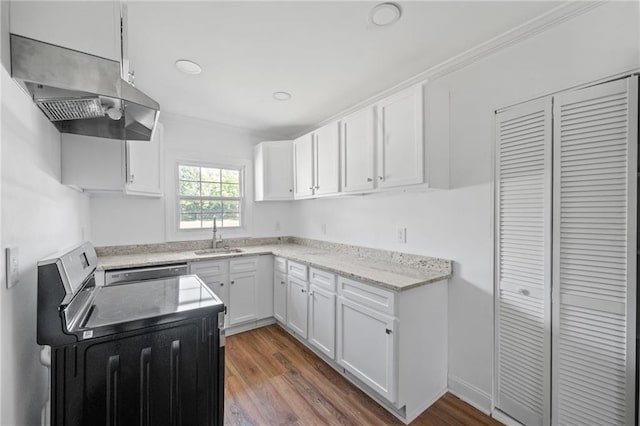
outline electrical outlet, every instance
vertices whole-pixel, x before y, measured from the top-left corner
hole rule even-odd
[[[327,227],[325,223],[324,222],[321,226],[321,233],[324,235],[326,235],[327,229]]]
[[[397,241],[400,243],[406,243],[407,241],[407,228],[403,227],[401,227],[397,229]]]
[[[19,280],[19,251],[18,247],[11,247],[6,249],[6,287],[10,288],[18,284]]]

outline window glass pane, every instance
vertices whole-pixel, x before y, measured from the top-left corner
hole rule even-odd
[[[223,209],[225,213],[230,212],[239,212],[240,210],[240,205],[239,201],[224,201],[223,204]]]
[[[200,168],[195,166],[187,166],[179,165],[179,180],[200,181]]]
[[[207,200],[203,200],[202,203],[202,209],[203,213],[221,213],[222,211],[222,201]]]
[[[218,183],[209,183],[203,182],[202,185],[202,196],[205,197],[219,197],[221,194],[221,185]]]
[[[197,200],[180,200],[180,212],[183,213],[200,213],[201,211],[201,201]]]
[[[241,176],[241,170],[235,169],[226,169],[185,165],[178,165],[178,181],[179,227],[183,229],[210,229],[213,224],[213,219],[216,218],[218,227],[241,227],[242,194],[243,192]],[[221,198],[228,198],[231,200],[225,200]]]
[[[180,195],[191,196],[200,196],[200,182],[184,181],[180,181],[179,184]]]
[[[201,220],[199,214],[184,214],[184,213],[180,215],[180,229],[186,229],[201,228]]]
[[[205,182],[220,182],[220,169],[206,168],[203,167],[201,170],[202,170],[202,181]]]
[[[239,170],[233,170],[223,169],[222,172],[222,182],[225,183],[239,183]]]
[[[240,226],[240,214],[238,213],[224,213],[223,218],[223,226],[226,227],[235,227]]]
[[[222,187],[222,196],[225,197],[240,197],[240,188],[238,184],[223,184]]]

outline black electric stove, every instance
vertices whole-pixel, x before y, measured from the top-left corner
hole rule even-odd
[[[96,286],[94,276],[97,259],[94,249],[88,242],[66,253],[38,263],[38,319],[37,340],[40,345],[51,345],[51,409],[50,424],[55,425],[85,425],[89,424],[126,425],[221,425],[223,420],[224,358],[223,304],[196,275],[189,275],[133,282],[109,286]]]

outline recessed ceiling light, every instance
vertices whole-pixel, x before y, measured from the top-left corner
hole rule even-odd
[[[276,91],[278,92],[273,92],[273,94],[272,95],[275,100],[282,101],[287,101],[291,99],[292,97],[292,95],[290,93],[282,91]]]
[[[371,11],[369,17],[370,22],[374,25],[379,26],[389,26],[398,21],[401,16],[401,11],[400,6],[394,3],[386,2],[388,3],[381,3],[375,6]]]
[[[196,63],[192,61],[183,59],[181,60],[177,60],[175,63],[176,68],[181,71],[187,74],[199,74],[202,72],[202,68]]]

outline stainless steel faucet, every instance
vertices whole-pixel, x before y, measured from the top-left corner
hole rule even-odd
[[[217,228],[216,217],[213,217],[213,225],[212,234],[213,232],[212,241],[212,248],[215,249],[217,244]]]

